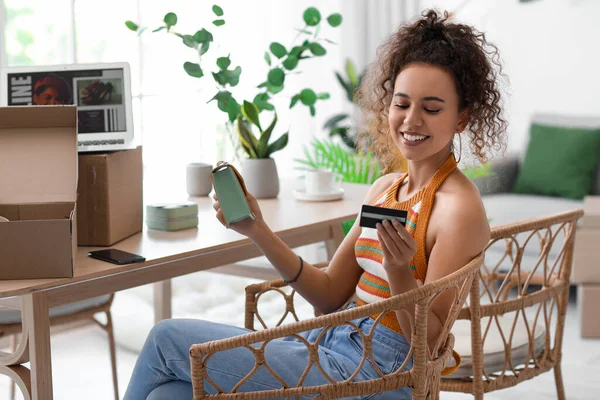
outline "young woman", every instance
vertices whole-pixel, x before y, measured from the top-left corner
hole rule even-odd
[[[385,135],[388,148],[379,149],[382,156],[397,148],[408,161],[408,174],[387,174],[373,184],[364,200],[365,204],[410,210],[406,228],[398,223],[382,222],[376,229],[362,228],[356,222],[324,272],[299,259],[266,225],[255,197],[249,196],[256,219],[233,224],[231,228],[251,239],[281,274],[309,302],[324,313],[337,311],[355,292],[359,300],[348,307],[355,307],[400,294],[443,277],[461,268],[485,248],[490,236],[490,230],[478,190],[456,167],[463,145],[482,160],[486,160],[485,149],[502,145],[506,124],[501,115],[500,98],[495,67],[499,67],[496,48],[487,42],[483,34],[468,26],[450,22],[445,14],[427,11],[416,21],[399,29],[380,46],[376,62],[371,67],[360,91],[360,101],[372,126],[371,136]],[[189,348],[194,344],[245,334],[245,329],[205,321],[189,320],[167,320],[156,325],[150,334],[135,367],[125,400],[191,399]],[[384,316],[374,332],[373,352],[379,368],[387,374],[402,365],[410,346],[411,320],[415,308],[408,308]],[[354,372],[362,357],[362,341],[347,324],[327,331],[320,344],[321,364],[333,379],[344,380]],[[270,342],[265,353],[268,363],[288,384],[296,384],[307,364],[308,358],[306,346],[293,337]],[[208,363],[210,377],[224,389],[231,389],[254,365],[254,357],[244,348],[218,353]],[[430,308],[428,342],[434,343],[449,312],[451,293],[445,293]],[[240,390],[245,391],[280,389],[281,385],[262,367]],[[381,399],[403,399],[412,397],[409,387],[375,395]],[[328,383],[314,367],[304,382],[305,386]],[[357,379],[361,380],[379,377],[370,360],[363,367]],[[367,317],[353,321],[365,332],[373,326],[374,318]],[[309,342],[314,342],[321,329],[303,333]],[[223,223],[219,202],[215,197],[216,217]],[[214,388],[208,383],[205,390],[214,394]],[[462,143],[456,150],[454,142]]]

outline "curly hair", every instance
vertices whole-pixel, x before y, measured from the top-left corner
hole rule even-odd
[[[426,10],[419,19],[410,24],[402,26],[378,47],[376,61],[370,65],[357,92],[357,103],[365,113],[367,125],[359,134],[359,143],[376,154],[386,168],[397,161],[399,150],[394,155],[387,146],[388,124],[388,109],[392,99],[395,80],[399,73],[408,65],[414,63],[423,63],[440,67],[449,72],[453,77],[459,99],[460,110],[468,109],[469,121],[465,132],[468,137],[471,151],[482,163],[488,160],[486,149],[500,150],[504,148],[507,123],[502,114],[502,103],[498,80],[499,76],[506,77],[502,72],[497,47],[487,41],[484,34],[467,25],[451,22],[447,11],[442,14],[435,10]]]

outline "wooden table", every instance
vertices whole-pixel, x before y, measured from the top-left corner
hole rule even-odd
[[[76,257],[75,276],[71,279],[59,279],[0,281],[0,294],[1,304],[20,308],[22,312],[23,334],[14,354],[0,353],[0,372],[15,380],[27,399],[53,399],[49,320],[49,308],[155,282],[155,311],[157,320],[171,317],[170,279],[178,276],[228,265],[253,258],[261,255],[259,249],[247,238],[221,226],[215,217],[211,198],[196,198],[199,208],[199,228],[175,232],[166,232],[146,230],[111,247],[146,256],[146,263],[119,266],[88,258],[86,253],[94,248],[79,248]],[[343,200],[331,202],[302,202],[294,199],[292,189],[301,185],[299,181],[283,181],[279,198],[259,201],[265,219],[273,231],[292,248],[324,241],[330,257],[344,237],[340,222],[356,217],[368,189],[367,185],[344,184],[345,195]],[[21,364],[31,360],[31,371]]]

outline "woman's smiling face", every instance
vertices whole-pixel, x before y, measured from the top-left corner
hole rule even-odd
[[[441,152],[448,152],[450,143],[455,133],[464,131],[467,123],[466,112],[459,111],[459,98],[453,78],[450,73],[439,67],[427,64],[410,64],[399,73],[395,81],[394,90],[388,118],[392,139],[406,159],[413,161],[418,161],[426,159]]]

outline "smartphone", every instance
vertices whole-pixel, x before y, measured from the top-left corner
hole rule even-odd
[[[381,223],[385,220],[390,220],[394,219],[401,223],[404,227],[406,224],[406,220],[408,212],[405,210],[401,210],[367,205],[363,205],[361,210],[359,226],[366,227],[375,229],[377,223]]]
[[[146,260],[145,257],[131,253],[116,249],[103,249],[105,250],[100,250],[88,252],[89,257],[108,262],[119,265],[123,265],[127,264],[144,262]]]

